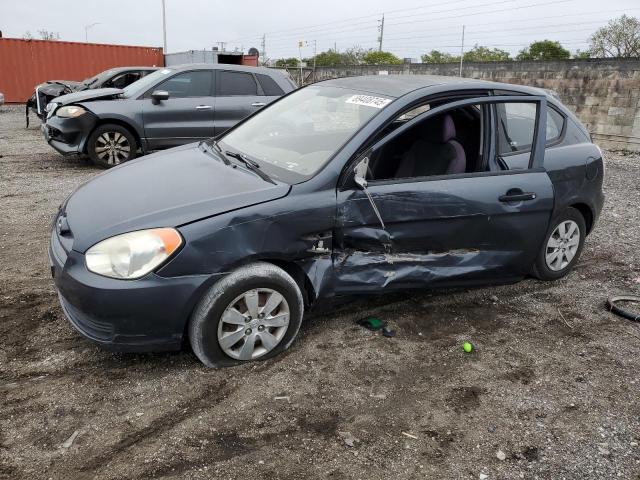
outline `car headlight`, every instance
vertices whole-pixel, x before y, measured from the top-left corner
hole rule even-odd
[[[58,109],[55,113],[58,117],[67,118],[74,118],[86,113],[85,109],[79,106],[70,105],[72,106],[64,106]]]
[[[126,233],[109,238],[96,244],[87,250],[85,259],[88,270],[100,275],[118,279],[136,279],[144,276],[158,267],[176,252],[183,242],[181,235],[174,228],[157,228]]]

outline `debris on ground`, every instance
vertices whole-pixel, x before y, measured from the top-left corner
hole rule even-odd
[[[463,344],[463,348],[464,352],[469,353],[473,352],[474,348],[473,344],[471,342],[465,341]]]
[[[346,431],[344,432],[338,432],[338,434],[342,439],[345,444],[349,447],[354,447],[356,442],[359,440],[353,436],[351,432]]]
[[[418,439],[418,437],[410,433],[402,431],[401,434],[409,438],[414,439]]]
[[[62,443],[61,447],[65,449],[69,449],[73,444],[80,432],[80,430],[75,430],[72,434],[66,441]]]
[[[385,322],[375,317],[367,317],[357,321],[358,324],[369,330],[373,331],[377,331],[383,328]]]
[[[392,338],[396,336],[396,331],[389,328],[390,327],[384,326],[382,329],[382,334],[383,336],[388,338]]]
[[[496,454],[496,458],[497,456],[498,460],[503,461],[506,459],[506,455],[504,451],[500,450],[498,450]]]

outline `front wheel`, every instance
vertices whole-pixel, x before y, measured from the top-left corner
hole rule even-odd
[[[189,324],[189,340],[194,353],[205,365],[216,368],[230,366],[245,362],[270,358],[286,350],[293,341],[300,327],[304,310],[302,294],[298,285],[288,273],[272,264],[261,261],[235,270],[213,285],[197,305]]]
[[[99,127],[90,135],[87,145],[87,151],[92,162],[96,165],[102,168],[111,168],[136,157],[138,147],[135,138],[127,128],[114,124],[107,124]]]
[[[554,280],[562,278],[570,272],[577,262],[582,251],[586,234],[586,225],[582,214],[576,209],[569,207],[552,221],[550,229],[547,234],[542,248],[538,255],[533,270],[533,275],[542,280]]]

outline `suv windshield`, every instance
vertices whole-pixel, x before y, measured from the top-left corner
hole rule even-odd
[[[133,98],[145,92],[150,88],[172,73],[173,73],[173,70],[168,68],[163,68],[147,75],[125,87],[123,95],[124,98]]]
[[[357,131],[393,99],[339,87],[323,86],[310,86],[291,94],[257,114],[222,137],[220,143],[222,148],[244,154],[256,161],[270,176],[288,183],[297,183],[310,178],[318,172],[330,159]]]

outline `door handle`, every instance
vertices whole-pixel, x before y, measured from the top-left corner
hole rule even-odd
[[[254,102],[256,103],[252,103],[251,106],[256,107],[261,107],[266,105],[266,103],[262,102]]]
[[[208,110],[212,109],[212,106],[208,105],[199,105],[194,108],[197,110]]]
[[[536,194],[532,192],[524,192],[519,189],[510,189],[506,194],[502,195],[497,199],[502,202],[516,202],[532,200],[536,199]]]

